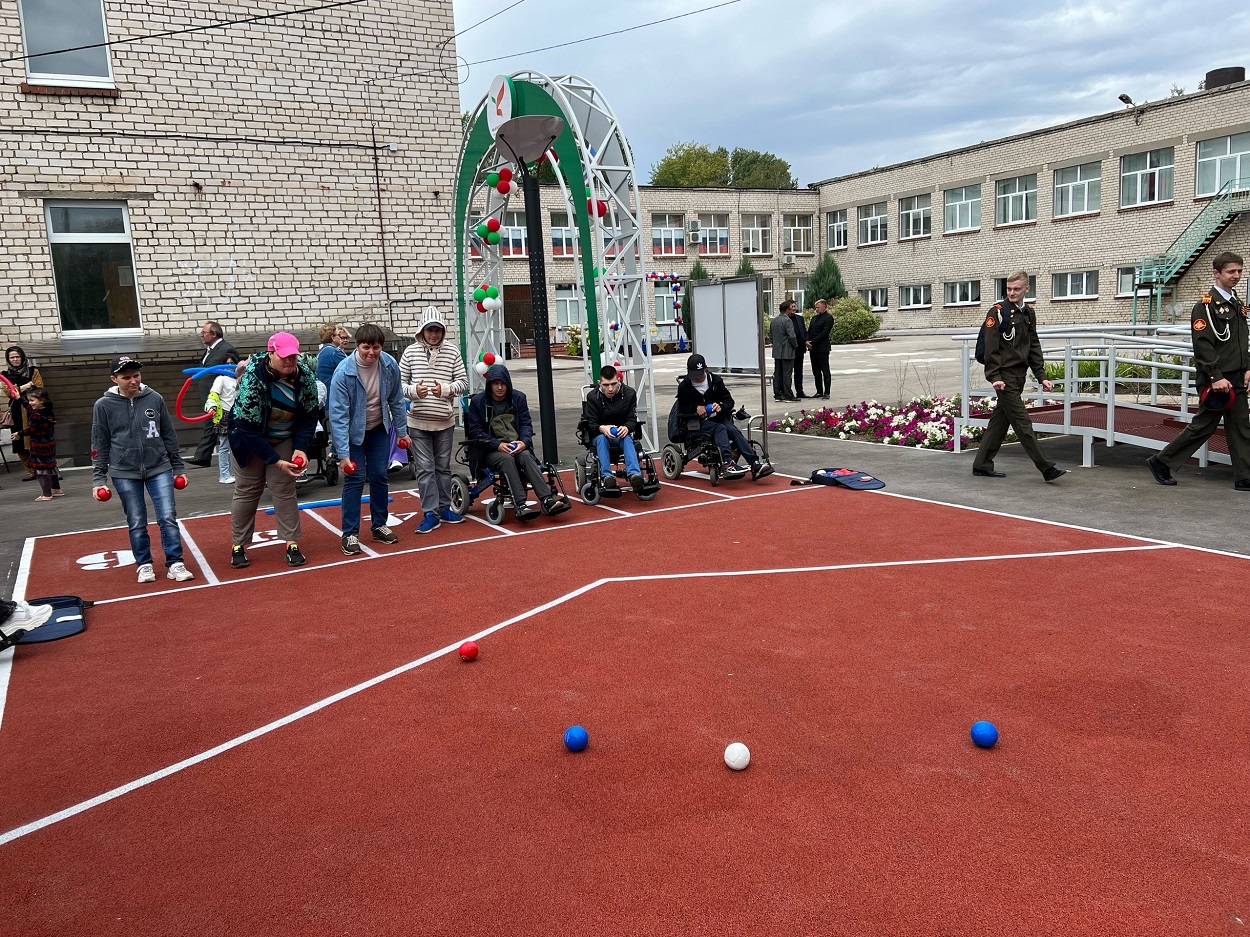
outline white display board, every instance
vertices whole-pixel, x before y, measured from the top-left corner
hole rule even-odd
[[[692,339],[695,351],[704,356],[710,370],[760,374],[762,366],[761,359],[763,343],[760,303],[760,284],[757,276],[692,283],[693,323],[694,332]]]

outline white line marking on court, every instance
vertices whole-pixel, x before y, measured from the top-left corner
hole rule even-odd
[[[556,607],[607,584],[794,573],[831,572],[864,569],[998,561],[1016,559],[1054,558],[1084,555],[1150,551],[1175,548],[1167,544],[1149,544],[1140,546],[1096,548],[1092,549],[839,564],[805,567],[655,574],[601,578],[410,662],[399,666],[302,708],[286,716],[222,743],[212,748],[72,806],[0,834],[0,846],[72,817],[189,768],[300,720],[332,705],[456,651],[464,641],[480,639]]]
[[[204,574],[205,578],[209,584],[215,585],[220,581],[180,518],[178,524],[182,534],[183,541],[189,551],[196,560]]]
[[[27,537],[24,543],[18,566],[11,598],[16,601],[25,599],[35,539]],[[15,647],[10,647],[0,654],[0,727],[2,725]]]
[[[609,506],[600,501],[595,505],[588,505],[591,507],[597,507],[607,511],[612,512],[618,515],[629,516],[634,516],[633,513],[625,510]]]
[[[466,519],[483,525],[490,529],[509,536],[516,536],[520,532],[510,530],[503,526],[492,524],[487,520],[472,514],[467,513],[463,515]],[[461,541],[464,542],[480,542],[480,540],[474,540],[472,541]],[[484,540],[490,538],[480,538]]]
[[[710,495],[720,499],[735,500],[738,496],[715,491],[711,491],[686,485],[679,484],[675,481],[666,479],[662,486],[669,486],[698,493],[702,495]]]
[[[317,514],[315,510],[308,510],[303,512],[305,515],[310,517],[335,534],[336,538],[341,538],[343,534],[341,530],[326,519]],[[366,545],[358,535],[359,545],[363,553],[372,558],[378,558],[380,554]]]

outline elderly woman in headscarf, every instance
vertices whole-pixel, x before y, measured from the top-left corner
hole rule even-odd
[[[13,452],[18,456],[26,471],[24,481],[32,481],[37,477],[30,467],[26,431],[28,427],[28,417],[20,402],[22,394],[32,388],[41,388],[45,385],[39,370],[30,363],[25,352],[20,346],[12,345],[5,350],[5,367],[2,374],[16,388],[19,394],[15,397],[10,394],[9,411],[12,422],[12,438]]]

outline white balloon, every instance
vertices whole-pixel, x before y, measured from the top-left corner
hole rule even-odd
[[[475,366],[475,371],[480,375],[484,376],[488,370],[488,366],[483,362],[477,362]]]

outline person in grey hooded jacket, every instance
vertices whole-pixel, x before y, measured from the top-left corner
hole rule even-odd
[[[93,497],[102,502],[112,496],[108,484],[110,475],[125,512],[138,583],[155,582],[144,491],[151,497],[160,531],[168,579],[181,582],[195,578],[183,562],[182,541],[177,521],[174,488],[185,486],[184,462],[179,452],[175,429],[162,395],[142,383],[141,362],[124,354],[113,359],[110,372],[113,386],[96,401],[92,413]]]

